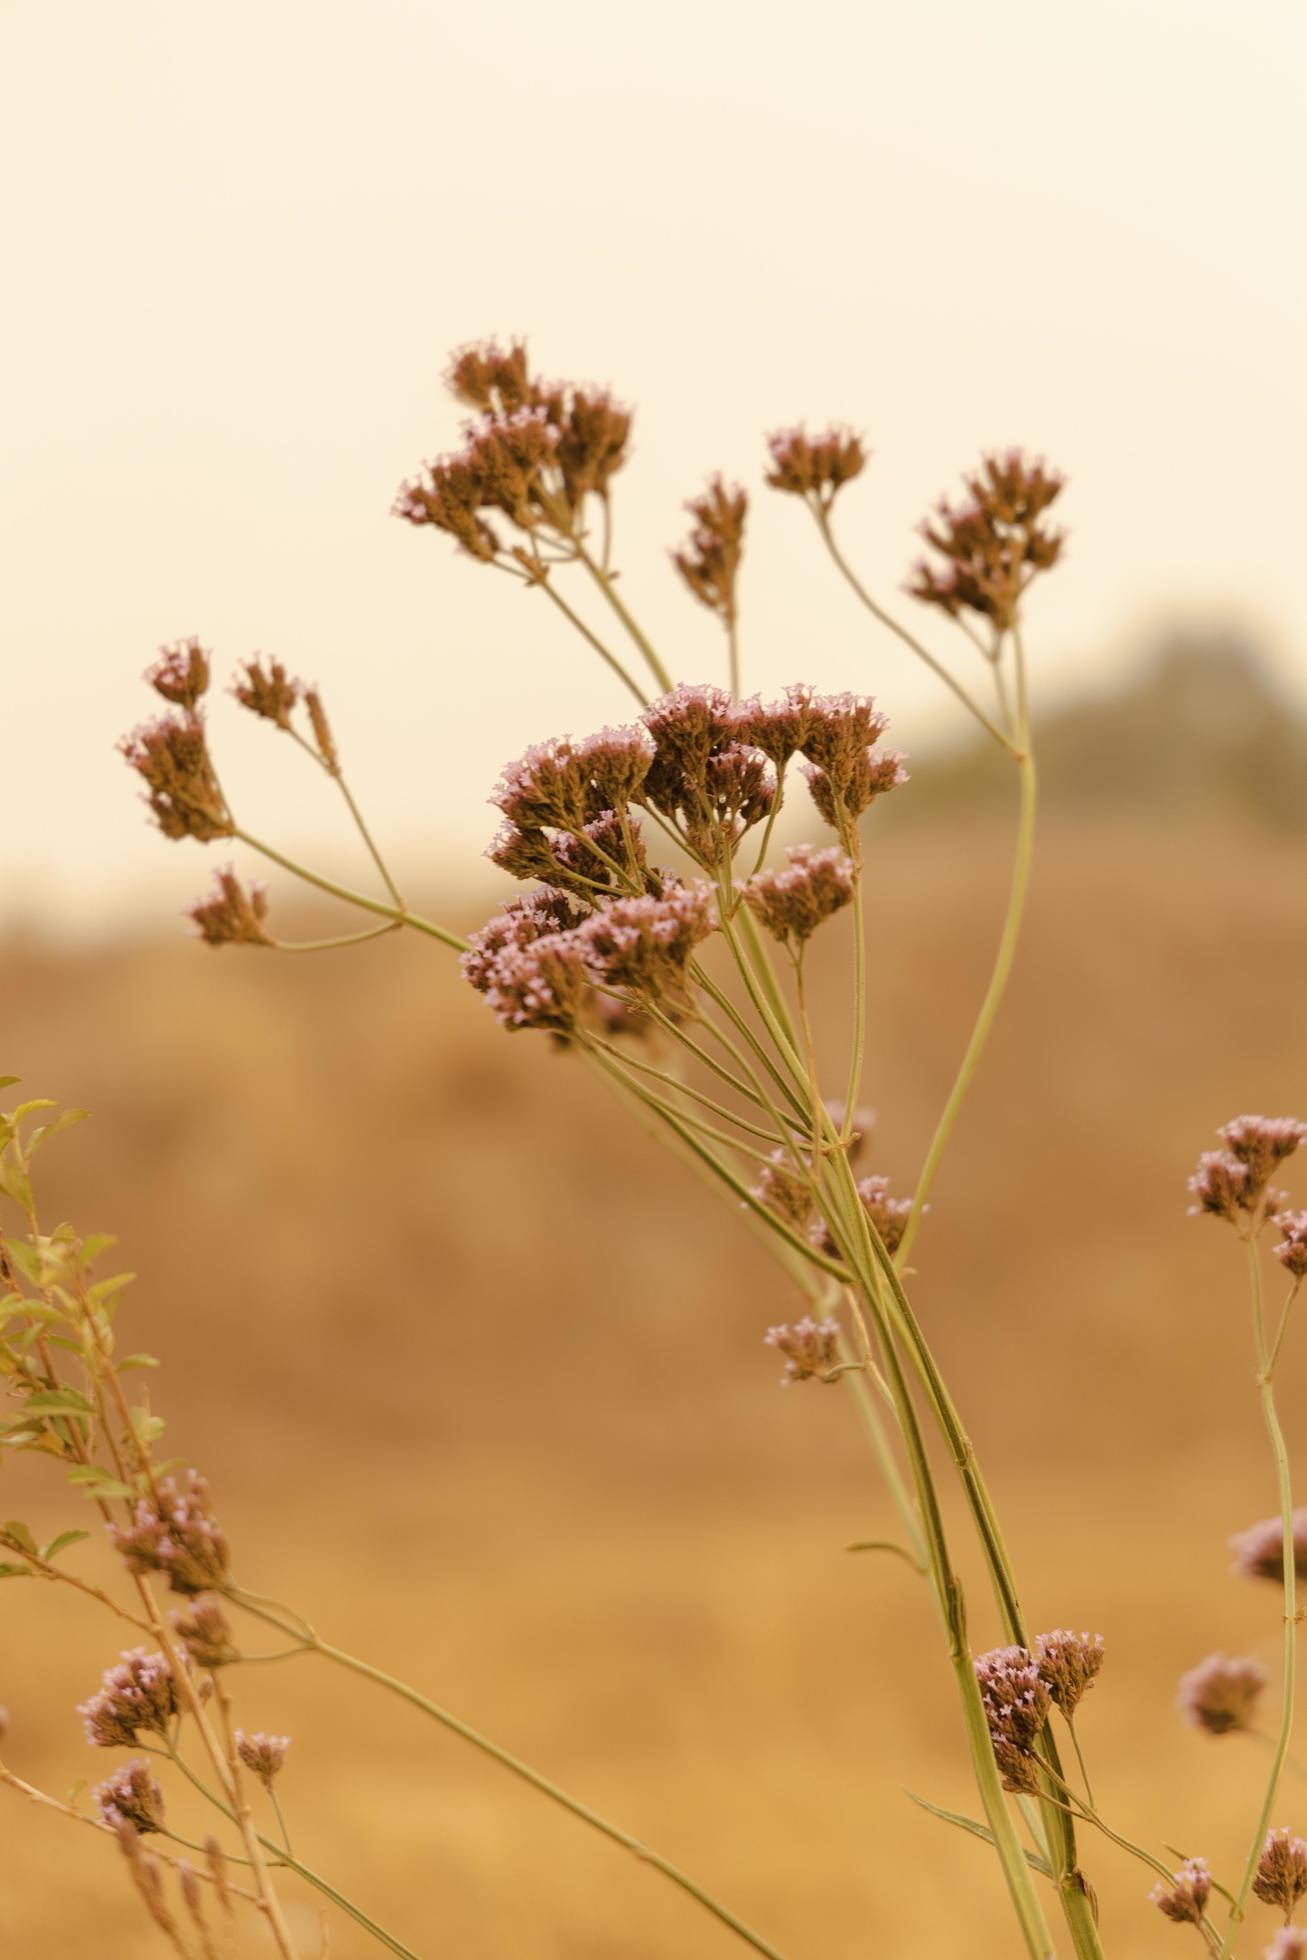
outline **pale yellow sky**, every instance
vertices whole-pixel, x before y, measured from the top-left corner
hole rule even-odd
[[[1303,96],[1307,19],[1301,0],[968,1],[684,0],[448,5],[405,0],[0,0],[0,158],[6,190],[0,616],[0,914],[88,920],[174,909],[207,884],[212,854],[150,833],[112,742],[148,708],[138,677],[159,641],[198,631],[223,669],[261,648],[323,686],[361,799],[408,867],[476,853],[495,825],[484,801],[502,762],[533,739],[626,716],[622,694],[544,603],[387,516],[396,481],[453,439],[458,413],[438,384],[449,346],[488,333],[526,332],[547,372],[609,382],[637,408],[635,455],[618,485],[618,552],[627,590],[681,678],[720,676],[719,633],[681,591],[664,553],[684,528],[679,505],[714,467],[758,485],[763,430],[799,418],[852,420],[878,453],[840,509],[849,554],[891,595],[914,554],[913,524],[983,446],[1020,441],[1067,469],[1071,556],[1035,604],[1032,636],[1046,694],[1112,670],[1140,620],[1163,609],[1240,616],[1265,631],[1289,680],[1307,687],[1300,464],[1306,451]],[[867,623],[829,571],[802,511],[765,491],[757,500],[744,596],[746,681],[765,688],[799,677],[878,693],[905,747],[957,722],[937,687]],[[213,717],[228,786],[256,826],[353,872],[348,838],[274,736],[220,700]],[[938,651],[965,663],[966,643],[924,621]]]

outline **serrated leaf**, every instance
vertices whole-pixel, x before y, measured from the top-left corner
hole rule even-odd
[[[90,1534],[86,1530],[72,1529],[59,1534],[41,1549],[40,1556],[44,1561],[50,1562],[63,1550],[88,1538]]]
[[[20,1520],[9,1520],[0,1525],[0,1534],[20,1550],[31,1555],[39,1555],[36,1542],[29,1529]]]
[[[40,1390],[27,1399],[25,1406],[25,1414],[57,1414],[70,1412],[94,1416],[97,1412],[94,1404],[80,1391],[67,1387]]]
[[[974,1836],[991,1845],[995,1842],[993,1833],[986,1824],[960,1813],[956,1813],[936,1805],[908,1788],[905,1793],[913,1802],[934,1816]],[[1024,1855],[1031,1868],[1050,1879],[1054,1876],[1050,1865],[1040,1854],[1024,1848]]]
[[[118,1373],[134,1368],[157,1368],[162,1365],[157,1357],[147,1352],[139,1352],[127,1356],[117,1363]]]

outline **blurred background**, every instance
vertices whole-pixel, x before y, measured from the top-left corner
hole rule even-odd
[[[547,1043],[504,1038],[438,946],[392,940],[312,961],[196,949],[175,914],[207,884],[212,863],[150,830],[113,742],[150,708],[138,676],[160,641],[196,631],[225,670],[259,648],[322,686],[357,793],[413,894],[462,930],[504,894],[481,857],[498,769],[531,740],[626,717],[624,697],[552,611],[386,515],[398,479],[457,439],[440,376],[452,345],[521,331],[546,372],[611,383],[637,414],[615,531],[624,590],[680,677],[721,678],[720,637],[666,563],[703,476],[718,467],[756,489],[742,603],[746,681],[874,691],[912,759],[913,786],[868,819],[875,1166],[909,1189],[983,991],[1004,901],[1014,816],[1008,772],[971,748],[954,702],[856,608],[800,510],[760,488],[763,431],[798,419],[851,421],[876,454],[838,509],[848,555],[894,605],[925,509],[985,447],[1017,441],[1067,470],[1068,556],[1031,608],[1045,817],[1026,941],[1004,1014],[920,1239],[917,1297],[996,1487],[1034,1624],[1101,1628],[1110,1662],[1082,1718],[1102,1806],[1128,1834],[1233,1865],[1250,1826],[1265,1750],[1181,1730],[1174,1677],[1213,1648],[1276,1656],[1275,1595],[1228,1579],[1225,1537],[1275,1506],[1250,1373],[1241,1265],[1228,1234],[1185,1218],[1183,1179],[1216,1125],[1243,1108],[1306,1111],[1307,602],[1297,568],[1302,440],[1301,9],[1166,0],[1054,14],[1021,0],[924,10],[763,5],[453,9],[435,5],[44,6],[0,3],[0,116],[11,276],[0,493],[0,1067],[96,1116],[43,1160],[47,1212],[122,1234],[132,1345],[156,1350],[171,1446],[209,1473],[246,1584],[290,1598],[331,1637],[408,1677],[696,1873],[796,1960],[1015,1950],[988,1853],[912,1808],[905,1787],[965,1810],[973,1801],[935,1626],[905,1567],[843,1549],[892,1525],[843,1394],[780,1391],[761,1332],[793,1303],[753,1239]],[[297,1737],[283,1788],[298,1849],[425,1955],[712,1960],[732,1943],[688,1903],[446,1736],[305,1661],[249,1672],[242,1718]],[[73,1714],[120,1643],[109,1622],[18,1585],[0,1597],[7,1761],[55,1792],[100,1773]],[[4,1951],[126,1960],[160,1950],[110,1853],[8,1799]],[[253,829],[349,880],[367,875],[330,799],[221,695],[211,718],[226,785]],[[1133,1960],[1165,1942],[1142,1869],[1087,1841],[1111,1954]],[[78,1523],[74,1503],[23,1470],[5,1502],[35,1525]],[[349,929],[273,885],[288,930]],[[833,927],[822,982],[837,1027],[848,947]],[[967,670],[973,651],[927,618],[931,646]],[[1295,1364],[1284,1384],[1291,1441],[1306,1411]],[[998,1635],[977,1578],[974,1642]],[[1307,1822],[1301,1776],[1276,1821]]]

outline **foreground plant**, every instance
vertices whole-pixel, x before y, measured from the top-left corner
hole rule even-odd
[[[770,438],[769,485],[807,507],[827,550],[863,606],[937,673],[1018,773],[1019,819],[1012,881],[992,977],[912,1194],[897,1193],[867,1159],[875,1121],[862,1106],[865,981],[863,819],[908,777],[874,702],[797,681],[773,701],[741,697],[740,596],[749,496],[717,476],[689,506],[694,528],[673,561],[691,593],[722,622],[728,685],[677,682],[626,603],[614,559],[612,481],[624,463],[632,417],[605,393],[535,377],[523,345],[486,345],[454,357],[452,391],[473,412],[462,447],[401,488],[396,512],[415,526],[445,533],[469,559],[543,594],[576,628],[639,709],[630,724],[544,740],[506,768],[494,796],[504,823],[488,855],[525,888],[467,941],[405,901],[347,784],[323,701],[272,659],[248,660],[233,693],[334,781],[375,865],[379,890],[359,894],[244,829],[223,791],[204,722],[210,658],[195,640],[167,649],[148,677],[169,711],[123,744],[164,835],[239,843],[374,919],[368,929],[297,944],[274,935],[266,892],[225,869],[191,915],[205,941],[314,952],[410,927],[460,953],[464,976],[509,1032],[540,1031],[592,1070],[763,1235],[795,1297],[794,1317],[766,1330],[786,1384],[839,1384],[851,1397],[897,1512],[904,1555],[933,1596],[984,1821],[925,1806],[994,1847],[1025,1953],[1052,1955],[1046,1884],[1081,1960],[1104,1952],[1078,1839],[1083,1828],[1150,1868],[1161,1913],[1227,1955],[1253,1896],[1293,1913],[1299,1841],[1268,1830],[1291,1726],[1295,1528],[1271,1385],[1289,1309],[1268,1344],[1255,1288],[1255,1350],[1283,1502],[1275,1531],[1286,1602],[1286,1685],[1271,1774],[1245,1869],[1227,1889],[1194,1857],[1179,1869],[1116,1831],[1096,1806],[1077,1723],[1105,1659],[1097,1634],[1030,1630],[988,1485],[905,1285],[935,1177],[999,1008],[1015,954],[1028,885],[1036,799],[1023,625],[1030,586],[1059,561],[1063,539],[1047,525],[1062,479],[1016,452],[987,458],[923,529],[932,557],[916,568],[911,593],[972,643],[965,658],[994,681],[992,714],[955,670],[865,590],[836,539],[832,512],[869,457],[853,432],[788,430]],[[266,1623],[289,1645],[367,1678],[453,1730],[669,1878],[758,1953],[778,1951],[695,1882],[409,1686],[330,1644],[299,1614],[238,1585],[204,1485],[151,1461],[152,1425],[127,1406],[78,1240],[42,1239],[24,1193],[30,1153],[17,1116],[6,1143],[28,1229],[13,1256],[26,1282],[8,1305],[23,1411],[10,1443],[66,1457],[105,1512],[154,1645],[124,1658],[86,1714],[98,1746],[147,1742],[178,1773],[197,1776],[178,1740],[193,1731],[211,1758],[205,1789],[239,1839],[222,1856],[247,1858],[253,1899],[279,1937],[274,1877],[287,1870],[318,1889],[391,1951],[410,1951],[249,1822],[248,1783],[273,1791],[285,1740],[231,1725],[225,1682],[246,1657],[230,1616]],[[1307,1132],[1291,1121],[1242,1118],[1194,1185],[1199,1207],[1234,1222],[1258,1268],[1263,1227],[1280,1215],[1291,1302],[1307,1269],[1307,1214],[1286,1214],[1267,1180]],[[140,1837],[167,1838],[163,1790],[141,1755],[104,1785],[103,1820],[129,1849],[143,1897],[162,1901],[161,1878],[144,1879]],[[998,1643],[977,1655],[931,1445],[941,1438],[992,1588]],[[1262,1684],[1255,1664],[1214,1657],[1186,1677],[1186,1712],[1212,1735],[1248,1728]],[[813,1023],[809,946],[834,920],[848,934],[850,1014],[844,1033]],[[799,777],[820,839],[779,848],[778,825]],[[60,1375],[41,1315],[54,1314],[83,1374],[74,1387]],[[171,1630],[151,1603],[160,1580],[193,1603]],[[25,1569],[78,1586],[47,1548],[29,1547]],[[566,581],[582,581],[610,624],[583,616]],[[1262,1571],[1273,1552],[1261,1537],[1246,1555]],[[207,1741],[205,1688],[223,1720]]]

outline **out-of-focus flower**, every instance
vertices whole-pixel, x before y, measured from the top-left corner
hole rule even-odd
[[[158,1502],[142,1496],[136,1503],[130,1528],[111,1523],[108,1528],[114,1545],[134,1573],[160,1572],[167,1577],[170,1590],[188,1596],[221,1589],[228,1577],[230,1555],[228,1543],[211,1514],[208,1482],[193,1469],[188,1472],[184,1488],[170,1475],[158,1483]]]
[[[119,744],[121,753],[146,784],[146,800],[160,830],[172,840],[190,836],[204,842],[232,835],[235,826],[223,800],[209,754],[203,719],[198,709],[181,714],[171,714],[140,726]]]
[[[290,1736],[275,1736],[261,1731],[249,1734],[238,1728],[234,1735],[237,1752],[243,1765],[269,1789],[283,1766],[291,1740]]]
[[[1264,1579],[1280,1583],[1283,1573],[1283,1528],[1281,1518],[1277,1516],[1258,1521],[1230,1538],[1229,1547],[1234,1555],[1231,1571],[1239,1576]],[[1300,1507],[1292,1513],[1293,1552],[1296,1577],[1301,1582],[1307,1575],[1307,1507]]]
[[[1272,1249],[1295,1282],[1307,1278],[1307,1209],[1291,1213],[1284,1213],[1278,1217],[1277,1223],[1282,1236],[1281,1241]]]
[[[752,1195],[763,1205],[786,1223],[799,1230],[803,1229],[812,1215],[814,1200],[810,1186],[795,1165],[790,1153],[779,1146],[760,1170],[757,1184],[752,1189]]]
[[[1176,1701],[1187,1721],[1215,1736],[1250,1728],[1257,1703],[1267,1683],[1267,1671],[1256,1658],[1249,1656],[1232,1658],[1215,1652],[1180,1677]]]
[[[245,663],[231,690],[238,703],[252,714],[270,721],[282,731],[290,731],[292,713],[303,692],[302,683],[290,676],[282,663],[274,658],[265,662],[257,655]]]
[[[195,637],[161,648],[158,660],[145,674],[146,681],[163,700],[192,712],[208,689],[210,678],[210,664],[208,655]]]
[[[1168,1919],[1176,1923],[1201,1925],[1212,1885],[1206,1859],[1190,1858],[1175,1873],[1170,1887],[1159,1881],[1149,1894],[1150,1899]]]
[[[164,1829],[164,1804],[162,1791],[147,1762],[136,1758],[117,1769],[91,1792],[102,1821],[114,1827],[125,1821],[140,1835]]]
[[[201,938],[211,946],[230,944],[270,945],[275,943],[265,929],[268,906],[267,888],[255,880],[244,887],[230,868],[216,872],[210,894],[186,908],[186,914],[194,923]]]
[[[828,1374],[837,1365],[839,1326],[835,1320],[828,1318],[818,1321],[808,1315],[792,1326],[783,1324],[768,1328],[763,1343],[774,1348],[784,1357],[785,1366],[781,1378],[782,1385],[787,1387],[795,1383]]]
[[[88,1741],[95,1747],[133,1747],[140,1733],[165,1735],[179,1705],[170,1663],[162,1653],[150,1653],[144,1647],[122,1653],[120,1661],[104,1673],[100,1690],[76,1710],[83,1718]]]
[[[705,493],[685,505],[695,522],[688,544],[673,554],[673,561],[692,594],[730,626],[736,619],[736,583],[741,560],[748,502],[747,493],[737,485],[728,492],[720,476],[712,478]]]
[[[819,509],[827,511],[841,488],[860,474],[869,457],[859,437],[847,428],[833,426],[821,433],[810,437],[801,425],[772,433],[767,440],[772,465],[765,480],[772,488],[815,501]]]
[[[1028,462],[1019,450],[983,457],[980,470],[963,479],[969,500],[957,509],[942,499],[933,518],[922,524],[922,535],[944,560],[942,571],[923,560],[916,566],[911,595],[955,617],[970,610],[988,619],[999,633],[1014,626],[1021,596],[1035,575],[1052,567],[1061,555],[1063,536],[1042,526],[1042,517],[1061,492],[1064,480],[1040,461]]]
[[[193,1600],[189,1612],[174,1612],[171,1616],[174,1631],[188,1658],[197,1667],[208,1670],[232,1663],[240,1659],[230,1625],[219,1601],[208,1597],[198,1597]]]

